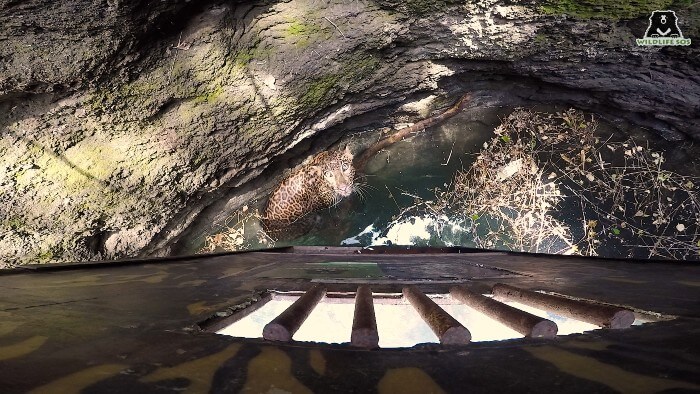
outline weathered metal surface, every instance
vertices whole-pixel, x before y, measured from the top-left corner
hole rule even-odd
[[[198,324],[198,328],[212,332],[216,332],[246,317],[259,309],[265,305],[272,299],[272,294],[268,292],[264,292],[259,295],[254,295],[240,304],[230,306]]]
[[[364,285],[358,287],[356,294],[354,315],[351,336],[351,344],[358,347],[373,349],[378,347],[379,340],[379,336],[377,328],[372,292],[369,286]]]
[[[616,329],[629,328],[633,323],[635,319],[634,313],[630,310],[623,308],[588,301],[571,299],[553,295],[539,293],[525,290],[499,283],[493,286],[494,297],[500,300],[517,302],[553,312],[568,317],[593,324],[602,327]]]
[[[570,391],[575,392],[650,392],[700,389],[700,319],[700,265],[686,263],[630,262],[594,259],[495,254],[348,255],[256,252],[204,257],[41,268],[17,270],[0,275],[0,393],[19,393],[37,389],[41,392],[150,392],[159,391],[224,392],[285,390],[291,392],[401,392],[410,389],[421,392],[504,392]],[[196,325],[269,290],[306,290],[313,284],[301,274],[266,275],[288,267],[337,261],[377,263],[367,279],[398,280],[371,287],[374,292],[400,293],[403,280],[423,279],[422,291],[447,293],[451,284],[429,284],[429,280],[444,280],[445,271],[465,281],[473,291],[487,292],[497,281],[530,290],[542,290],[677,316],[675,320],[657,322],[624,330],[598,330],[583,335],[559,336],[556,341],[525,339],[486,343],[474,341],[467,346],[366,350],[348,346],[232,338],[198,330]],[[333,269],[315,279],[343,279],[356,273]],[[357,284],[329,284],[328,291],[355,292]],[[493,272],[507,273],[507,278],[493,278]]]
[[[326,288],[322,285],[315,285],[278,316],[266,325],[263,330],[263,338],[276,341],[290,341],[295,333],[300,327],[326,293]]]
[[[452,345],[465,345],[469,343],[471,339],[471,334],[464,326],[423,293],[416,286],[408,286],[403,289],[403,295],[407,299],[438,338],[441,344]]]
[[[450,294],[455,298],[478,311],[502,323],[512,329],[528,337],[554,338],[558,330],[556,323],[491,299],[480,294],[476,294],[464,286],[455,286],[450,289]]]

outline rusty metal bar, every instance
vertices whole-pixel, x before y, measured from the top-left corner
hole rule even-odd
[[[379,339],[373,302],[372,292],[369,286],[363,285],[358,287],[355,300],[355,306],[352,330],[351,335],[351,345],[366,348],[377,348]]]
[[[631,326],[635,319],[634,312],[623,308],[595,303],[587,301],[570,299],[562,297],[525,290],[499,283],[493,286],[492,292],[495,298],[505,301],[514,301],[561,315],[596,325],[602,327],[616,329],[627,328]]]
[[[471,291],[465,286],[455,286],[450,289],[450,293],[454,298],[459,300],[468,306],[496,320],[527,337],[532,337],[555,338],[558,330],[556,323],[510,306]]]
[[[403,288],[403,295],[412,305],[436,335],[439,339],[441,344],[452,345],[469,343],[471,339],[471,335],[467,328],[466,328],[433,301],[414,286],[408,286]]]
[[[238,309],[229,316],[219,317],[218,316],[210,318],[203,322],[198,324],[200,328],[209,332],[216,332],[222,330],[246,317],[259,309],[272,299],[272,295],[268,291],[259,296],[259,300],[255,301],[253,300],[248,306],[242,305],[234,305],[227,310]]]
[[[263,338],[268,340],[283,341],[290,341],[295,333],[300,327],[326,293],[326,289],[324,285],[318,284],[314,286],[298,299],[284,311],[264,327],[263,332]]]

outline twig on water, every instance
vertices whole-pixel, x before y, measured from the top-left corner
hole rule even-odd
[[[455,142],[453,139],[453,143],[447,159],[445,163],[441,163],[442,166],[445,166],[449,164],[454,148],[455,144]]]

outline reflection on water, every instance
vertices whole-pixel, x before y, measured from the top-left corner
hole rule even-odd
[[[508,116],[514,109],[487,109],[474,113],[461,113],[438,126],[380,152],[367,166],[367,195],[363,200],[356,194],[336,206],[314,214],[314,227],[306,234],[276,241],[276,245],[374,245],[461,246],[537,252],[597,255],[609,257],[656,257],[698,259],[700,246],[697,222],[700,211],[697,189],[697,149],[691,146],[669,148],[655,136],[634,130],[637,145],[627,145],[630,132],[617,130],[596,118],[594,132],[587,142],[567,134],[555,142],[537,126],[519,124]],[[261,226],[254,220],[245,221],[245,247],[269,247],[256,238]],[[486,199],[499,206],[491,211],[456,197]],[[496,178],[480,183],[464,177],[490,173]],[[565,126],[584,128],[581,119],[588,118],[565,118]],[[532,126],[535,137],[529,140],[519,133],[521,129]],[[537,107],[538,111],[554,113],[565,109]],[[460,183],[475,186],[477,190],[459,190]],[[509,123],[514,133],[503,132],[502,123]],[[475,162],[479,155],[497,164]],[[377,138],[367,132],[365,145]],[[529,156],[536,145],[538,154],[532,160]],[[515,149],[494,150],[497,144]],[[492,194],[500,190],[507,191],[507,196]],[[357,145],[362,136],[349,141]],[[481,173],[473,170],[481,164]],[[545,195],[550,199],[533,199]]]

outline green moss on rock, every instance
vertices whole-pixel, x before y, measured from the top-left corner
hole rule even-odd
[[[233,58],[233,63],[236,67],[241,68],[247,67],[250,62],[257,59],[262,59],[270,53],[269,49],[261,47],[258,43],[250,47],[241,49],[236,52]]]
[[[622,0],[613,2],[602,0],[585,0],[581,1],[569,0],[551,0],[541,7],[542,11],[547,14],[558,15],[564,14],[582,19],[590,19],[594,18],[619,20],[620,19],[632,19],[650,15],[652,11],[656,10],[687,7],[692,2],[688,0]]]
[[[455,4],[464,3],[463,1],[455,0],[436,0],[432,1],[426,0],[407,0],[401,1],[385,0],[381,2],[385,7],[394,8],[408,15],[421,16],[439,12],[450,6]]]
[[[54,257],[54,253],[52,251],[48,250],[47,251],[43,251],[37,254],[35,263],[43,264],[46,263],[50,262]]]
[[[336,91],[338,87],[346,85],[351,86],[359,84],[368,77],[376,70],[379,65],[379,60],[374,56],[365,54],[361,54],[346,62],[342,67],[341,72],[326,74],[315,79],[310,83],[303,87],[304,91],[299,98],[299,102],[302,107],[307,109],[316,110],[321,108],[327,104],[332,94]]]
[[[303,48],[307,47],[312,43],[317,41],[330,39],[332,35],[328,29],[324,26],[317,25],[312,23],[304,22],[297,20],[291,20],[289,24],[283,32],[285,40],[293,41],[295,46],[299,48]]]
[[[306,91],[300,98],[300,102],[304,107],[311,108],[317,108],[324,100],[328,94],[338,83],[341,76],[332,74],[323,76],[315,80],[306,87]]]
[[[2,227],[4,227],[13,231],[18,232],[24,227],[24,223],[21,218],[17,217],[12,217],[2,222]]]
[[[200,103],[211,103],[215,101],[223,92],[223,87],[219,85],[215,87],[212,91],[199,95],[194,99],[195,103],[199,104]]]
[[[293,21],[289,25],[285,30],[286,35],[291,37],[298,36],[306,36],[318,33],[320,30],[320,28],[316,26],[310,24],[306,24],[299,21]]]

